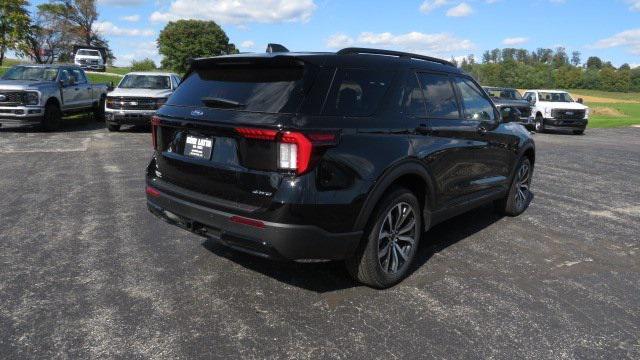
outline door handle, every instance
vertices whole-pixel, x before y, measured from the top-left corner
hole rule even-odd
[[[420,134],[429,134],[432,132],[430,128],[425,124],[419,124],[416,128],[416,132]]]
[[[75,90],[78,91],[79,89],[80,88],[76,87]]]

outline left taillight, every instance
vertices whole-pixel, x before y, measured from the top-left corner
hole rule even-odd
[[[157,130],[160,125],[160,118],[154,115],[151,119],[151,127],[152,139],[153,149],[156,150],[158,141],[157,140],[158,132]]]

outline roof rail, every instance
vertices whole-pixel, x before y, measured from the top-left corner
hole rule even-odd
[[[407,58],[423,60],[437,63],[449,66],[458,67],[451,62],[444,60],[428,56],[404,52],[388,50],[373,49],[369,48],[363,48],[351,47],[342,49],[337,52],[338,55],[359,54],[370,54],[390,56],[395,56],[403,58]]]

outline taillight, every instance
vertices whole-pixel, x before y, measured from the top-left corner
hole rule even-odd
[[[151,126],[152,138],[153,150],[157,149],[157,129],[160,124],[160,118],[154,115],[151,119]]]
[[[335,133],[326,132],[318,133],[306,133],[285,131],[279,132],[275,130],[250,128],[236,128],[236,131],[245,138],[252,139],[278,142],[278,151],[277,168],[284,170],[291,170],[299,174],[305,173],[309,168],[314,147],[331,145],[335,145],[337,137]]]
[[[147,186],[146,189],[145,193],[151,197],[159,197],[161,194],[158,190],[150,186]]]

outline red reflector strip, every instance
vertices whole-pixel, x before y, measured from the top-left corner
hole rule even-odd
[[[242,136],[246,138],[264,140],[275,140],[277,134],[276,130],[263,129],[249,128],[236,128],[236,131]]]
[[[237,216],[233,216],[228,219],[232,222],[234,222],[240,224],[246,225],[258,228],[265,228],[266,226],[262,221],[246,218]]]
[[[159,197],[161,194],[158,190],[150,186],[147,186],[146,189],[145,193],[151,197]]]

